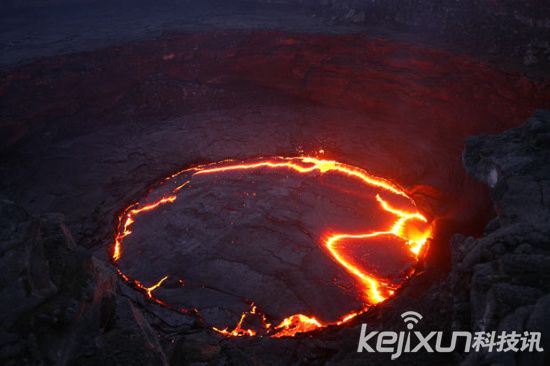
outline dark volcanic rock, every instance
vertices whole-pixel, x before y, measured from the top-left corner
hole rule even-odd
[[[156,335],[139,306],[123,296],[117,295],[117,279],[113,270],[76,246],[60,215],[49,215],[39,218],[32,217],[10,201],[2,200],[0,204],[0,266],[2,273],[0,288],[1,293],[0,363],[7,365],[35,365],[68,364],[89,365],[102,363],[113,364],[148,364],[155,365],[167,362]]]
[[[465,166],[469,173],[488,184],[492,188],[491,195],[498,217],[489,224],[485,236],[480,239],[456,237],[453,242],[453,267],[451,279],[454,290],[454,326],[459,329],[467,329],[487,331],[495,330],[522,331],[542,331],[545,350],[550,347],[550,340],[543,336],[550,333],[550,313],[542,311],[550,295],[550,184],[550,143],[550,111],[541,111],[536,112],[524,125],[497,135],[473,137],[467,140],[463,158]],[[499,362],[539,364],[547,364],[548,360],[542,353],[519,353],[514,355],[482,354],[473,354],[465,360],[469,364],[484,362]]]

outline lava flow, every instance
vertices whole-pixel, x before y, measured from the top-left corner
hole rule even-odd
[[[123,254],[123,240],[132,233],[131,228],[139,214],[154,210],[162,205],[175,202],[181,189],[191,185],[194,176],[220,174],[238,171],[242,172],[261,169],[285,169],[300,174],[310,174],[314,177],[331,172],[351,179],[363,185],[378,190],[374,197],[381,210],[395,218],[390,225],[379,230],[359,233],[343,233],[331,232],[326,234],[322,240],[322,244],[328,255],[354,278],[363,295],[364,303],[363,308],[343,315],[339,320],[324,322],[315,317],[302,314],[294,314],[285,318],[277,325],[272,325],[264,314],[252,303],[249,311],[242,314],[238,323],[233,329],[212,327],[212,329],[226,336],[245,336],[264,335],[274,337],[293,336],[298,333],[313,331],[331,325],[340,325],[349,321],[358,315],[365,312],[370,306],[384,301],[393,294],[397,286],[387,279],[368,271],[351,255],[345,251],[345,242],[361,240],[367,241],[376,238],[390,237],[402,241],[404,250],[408,250],[416,259],[423,254],[426,242],[431,236],[432,230],[427,218],[417,210],[414,202],[403,189],[388,180],[371,175],[362,169],[335,161],[308,157],[276,157],[267,159],[260,159],[249,162],[236,162],[228,160],[213,164],[203,165],[180,171],[165,179],[163,183],[175,181],[174,187],[160,197],[148,198],[146,203],[130,205],[120,216],[112,252],[112,258],[116,265]],[[165,276],[149,288],[137,280],[133,280],[119,269],[119,273],[125,280],[144,292],[145,296],[162,305],[169,306],[162,300],[155,297],[152,293],[164,284],[169,276]],[[396,196],[408,203],[398,206],[384,196]],[[253,329],[244,325],[246,319],[255,318],[259,324]],[[176,182],[182,176],[186,177],[183,182]]]

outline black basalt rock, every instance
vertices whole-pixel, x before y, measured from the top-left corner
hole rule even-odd
[[[542,310],[550,295],[550,139],[550,111],[539,110],[523,125],[496,135],[475,136],[467,139],[463,157],[464,166],[470,174],[489,185],[497,217],[487,226],[484,236],[478,239],[456,236],[453,243],[453,268],[450,276],[454,298],[453,326],[457,329],[469,329],[473,331],[540,331],[543,335],[543,348],[549,349],[550,341],[545,335],[550,333],[550,313]],[[492,353],[472,354],[464,360],[465,364],[496,363],[542,365],[548,362],[543,353],[500,354]]]

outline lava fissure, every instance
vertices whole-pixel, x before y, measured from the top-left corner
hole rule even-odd
[[[132,233],[131,227],[136,221],[136,217],[142,213],[152,211],[163,205],[176,202],[178,193],[184,188],[189,186],[194,176],[261,169],[286,169],[302,174],[316,172],[320,174],[331,172],[347,176],[362,184],[381,190],[374,196],[381,210],[394,216],[395,220],[387,227],[381,230],[361,233],[328,233],[322,241],[323,246],[331,258],[355,278],[364,295],[364,308],[345,314],[337,321],[323,322],[315,317],[302,314],[295,314],[287,317],[275,326],[270,323],[266,315],[259,311],[253,302],[250,306],[250,310],[243,313],[234,329],[212,327],[212,329],[226,336],[243,336],[266,335],[273,337],[293,336],[298,333],[307,332],[331,325],[340,325],[349,321],[365,311],[372,305],[384,301],[393,294],[396,288],[391,282],[367,271],[342,249],[342,243],[351,240],[366,240],[386,236],[390,236],[402,240],[407,250],[417,259],[423,252],[427,240],[431,237],[432,231],[427,218],[418,211],[407,211],[394,206],[379,193],[384,192],[402,197],[409,201],[411,207],[415,207],[414,202],[403,189],[388,180],[376,177],[359,168],[331,160],[325,160],[312,157],[276,157],[254,161],[249,163],[227,160],[217,163],[199,166],[177,172],[164,180],[166,182],[179,176],[184,172],[191,173],[191,177],[171,190],[171,193],[145,205],[133,204],[127,207],[120,216],[111,255],[116,266],[122,256],[123,240]],[[118,268],[118,272],[125,281],[133,284],[143,292],[146,297],[162,305],[170,305],[154,296],[153,292],[162,286],[169,276],[167,274],[151,286],[147,287],[137,280],[133,280]],[[253,317],[259,319],[261,331],[245,327],[245,320]]]

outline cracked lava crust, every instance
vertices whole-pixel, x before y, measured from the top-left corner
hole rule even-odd
[[[124,280],[141,290],[145,296],[161,305],[183,313],[195,313],[216,331],[227,336],[289,336],[347,322],[373,305],[385,301],[412,274],[419,257],[423,255],[432,231],[428,218],[421,213],[402,187],[385,179],[373,176],[363,169],[334,161],[311,157],[275,157],[236,161],[228,160],[183,170],[165,179],[144,198],[126,208],[120,216],[112,251],[112,258]]]

